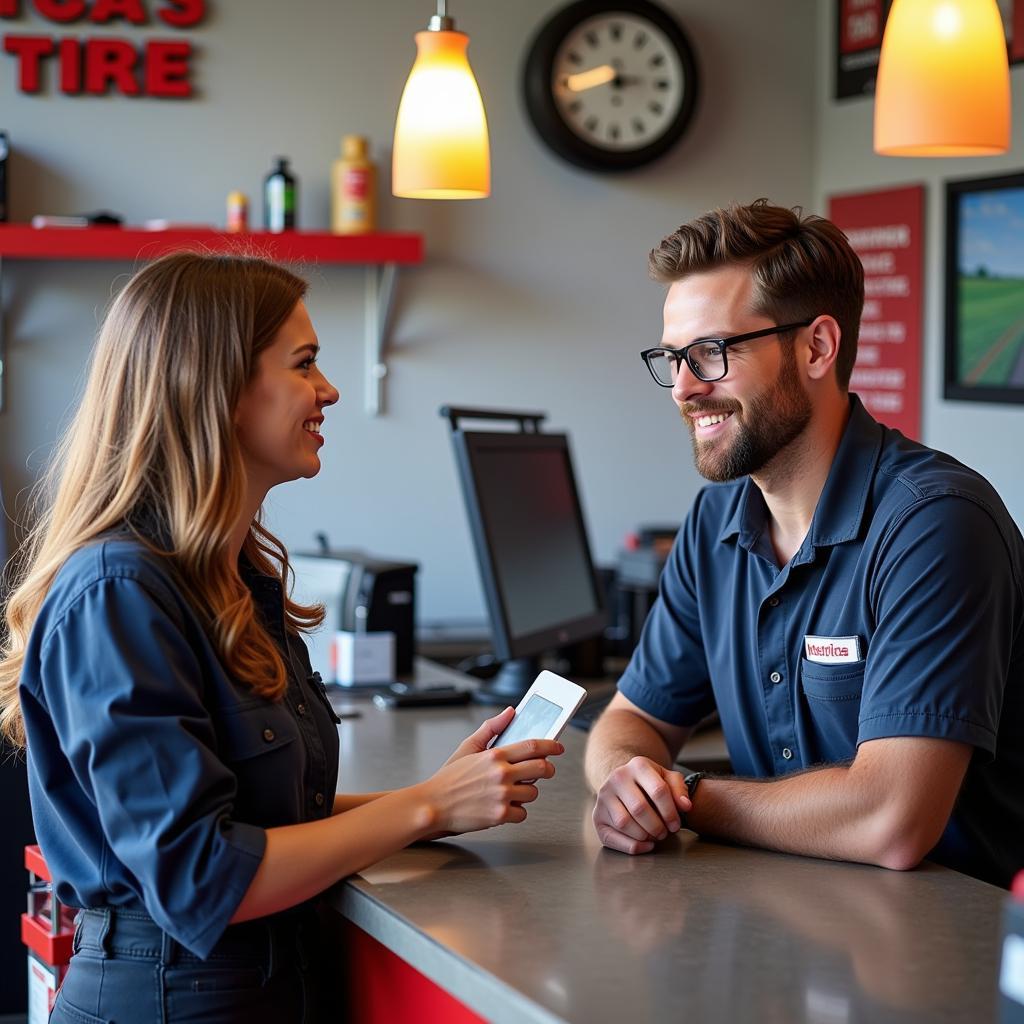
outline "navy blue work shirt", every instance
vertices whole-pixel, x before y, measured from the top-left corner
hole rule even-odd
[[[197,615],[178,586],[167,562],[136,540],[117,537],[90,545],[73,554],[60,570],[40,610],[27,646],[20,693],[26,728],[29,785],[36,834],[62,904],[85,908],[118,907],[145,910],[162,929],[201,958],[209,955],[244,896],[265,852],[265,829],[326,817],[331,813],[338,772],[337,721],[300,638],[285,632],[281,583],[241,565],[261,621],[281,650],[289,677],[286,698],[277,704],[260,696],[228,675]]]
[[[850,417],[801,549],[780,570],[772,549],[764,497],[750,479],[706,486],[698,495],[667,560],[656,601],[619,688],[639,708],[668,723],[690,727],[717,707],[735,774],[770,778],[815,765],[851,761],[860,743],[882,737],[932,737],[970,744],[975,751],[946,831],[930,858],[1004,887],[1024,861],[1024,541],[994,489],[973,470],[876,422],[852,394]]]

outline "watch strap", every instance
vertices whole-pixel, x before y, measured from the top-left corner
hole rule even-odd
[[[687,789],[687,794],[692,803],[699,784],[704,777],[706,773],[702,771],[688,773],[684,778],[684,783]],[[687,817],[685,812],[681,814],[682,824],[683,828],[689,828]]]

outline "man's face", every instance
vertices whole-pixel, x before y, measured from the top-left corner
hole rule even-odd
[[[721,381],[705,382],[694,376],[684,361],[671,394],[691,432],[697,469],[707,479],[718,482],[758,473],[801,434],[811,419],[812,404],[800,381],[793,342],[771,335],[727,348],[728,373]],[[750,271],[741,267],[725,267],[691,276],[670,286],[665,304],[662,346],[676,348],[704,338],[724,338],[773,326],[773,321],[752,311],[754,287]]]

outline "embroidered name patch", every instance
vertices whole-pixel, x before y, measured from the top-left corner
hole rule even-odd
[[[860,642],[859,636],[837,637],[826,637],[806,635],[805,640],[805,657],[809,661],[821,664],[841,664],[861,661]]]

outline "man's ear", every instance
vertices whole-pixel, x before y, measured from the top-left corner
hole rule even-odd
[[[835,364],[839,351],[841,339],[841,328],[832,316],[822,315],[815,319],[808,329],[806,349],[807,358],[806,371],[809,377],[814,380],[823,380]]]

